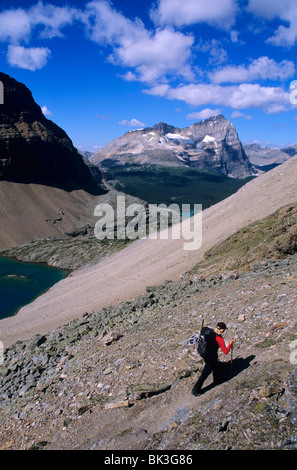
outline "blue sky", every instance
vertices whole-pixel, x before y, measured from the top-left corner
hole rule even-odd
[[[297,113],[294,90],[290,85],[297,78],[296,55],[297,27],[297,0],[124,0],[62,1],[2,0],[0,10],[0,52],[1,70],[27,85],[46,116],[64,129],[78,148],[94,151],[129,130],[149,126],[161,121],[181,128],[220,112],[233,122],[243,143],[257,142],[269,146],[283,146],[297,143]]]

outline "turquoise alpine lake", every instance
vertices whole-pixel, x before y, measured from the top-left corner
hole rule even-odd
[[[67,276],[68,272],[42,264],[22,262],[6,257],[0,256],[0,319],[12,316],[22,307],[30,303],[36,298],[56,283]]]

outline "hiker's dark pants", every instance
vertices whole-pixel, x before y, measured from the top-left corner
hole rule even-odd
[[[212,361],[206,361],[200,377],[197,382],[193,388],[192,393],[199,393],[201,390],[202,386],[204,382],[211,373],[213,373],[213,380],[215,384],[218,384],[221,380],[219,367],[219,363],[216,359]]]

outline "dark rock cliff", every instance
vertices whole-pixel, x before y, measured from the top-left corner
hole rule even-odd
[[[44,116],[40,108],[34,100],[30,91],[27,87],[4,73],[0,73],[0,79],[4,87],[4,104],[0,104],[0,180],[28,183],[38,183],[61,188],[71,191],[75,189],[83,189],[93,194],[101,194],[103,189],[95,182],[89,169],[85,164],[65,132],[58,126]]]

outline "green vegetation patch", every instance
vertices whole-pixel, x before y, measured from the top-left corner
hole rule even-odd
[[[176,203],[181,207],[182,204],[202,204],[203,210],[211,206],[224,199],[234,193],[251,179],[242,179],[230,178],[216,174],[215,172],[203,170],[197,168],[177,167],[169,167],[153,165],[127,165],[119,167],[120,166],[109,167],[108,172],[108,177],[109,181],[113,181],[116,189],[146,201],[152,204],[159,204],[163,203],[167,205]]]
[[[259,221],[253,223],[237,232],[212,248],[205,255],[205,260],[194,267],[193,272],[197,272],[202,269],[205,270],[211,269],[220,270],[237,270],[241,272],[249,270],[253,264],[261,262],[265,259],[282,259],[297,252],[297,204],[285,206],[271,215]]]

